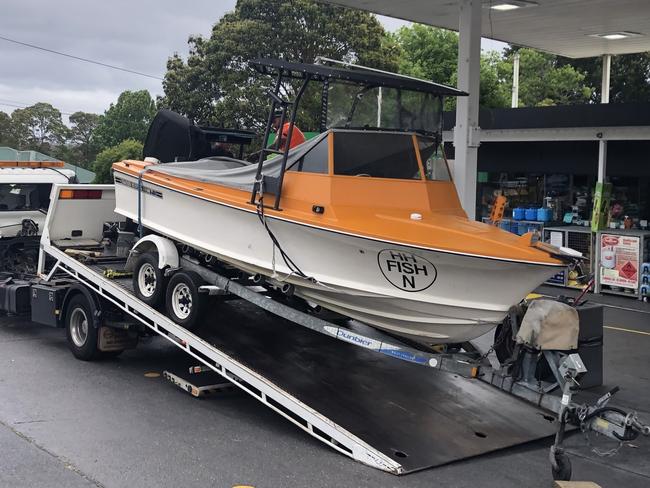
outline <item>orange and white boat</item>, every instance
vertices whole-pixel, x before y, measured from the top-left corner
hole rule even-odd
[[[538,248],[530,235],[520,237],[492,226],[469,220],[462,209],[447,164],[440,151],[442,97],[464,95],[453,88],[411,78],[361,68],[301,64],[259,59],[251,64],[259,71],[277,76],[271,111],[290,104],[280,98],[278,87],[287,80],[303,79],[293,106],[291,123],[305,86],[312,81],[328,83],[324,130],[317,136],[290,150],[274,149],[263,150],[256,165],[228,157],[204,158],[188,162],[124,161],[113,164],[117,212],[139,223],[143,228],[200,251],[245,272],[262,276],[279,286],[290,285],[295,296],[386,331],[429,343],[464,342],[488,331],[503,319],[509,308],[565,265],[559,249]],[[271,114],[265,137],[270,133]]]

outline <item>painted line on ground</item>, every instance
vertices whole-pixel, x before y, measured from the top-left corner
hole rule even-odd
[[[650,336],[650,332],[642,331],[638,330],[619,327],[613,326],[602,326],[606,329],[621,331],[626,332],[633,333]]]

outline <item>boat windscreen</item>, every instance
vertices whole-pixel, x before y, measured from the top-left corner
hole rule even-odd
[[[437,143],[435,139],[430,137],[418,136],[417,138],[420,155],[423,165],[426,179],[433,181],[451,181],[451,177],[448,165],[444,153],[444,149],[442,145]]]
[[[372,86],[362,86],[343,83],[330,82],[327,98],[327,128],[348,128],[359,129],[378,128],[389,130],[415,131],[431,134],[439,133],[441,126],[442,98],[434,94],[386,87]]]
[[[353,131],[335,131],[334,136],[334,174],[339,175],[399,179],[421,179],[418,163],[412,136],[411,134]]]

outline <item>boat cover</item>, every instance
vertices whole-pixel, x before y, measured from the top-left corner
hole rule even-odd
[[[258,164],[227,157],[214,157],[201,159],[196,161],[176,162],[156,165],[148,168],[149,171],[153,171],[180,178],[222,185],[229,187],[245,190],[252,191],[257,171]],[[289,151],[287,164],[287,168],[303,157],[320,142],[325,139],[330,131],[327,131],[297,146]],[[279,176],[282,163],[283,155],[278,155],[264,162],[262,173],[267,176]]]

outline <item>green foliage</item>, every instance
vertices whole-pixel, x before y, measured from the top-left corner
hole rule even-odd
[[[82,167],[88,167],[94,159],[97,153],[97,145],[94,134],[100,120],[100,115],[78,111],[69,116],[70,126],[70,136],[68,142],[75,144],[75,153],[74,157]]]
[[[594,89],[585,84],[585,75],[568,64],[563,64],[559,61],[557,56],[527,48],[518,49],[520,60],[519,106],[535,106],[566,105],[582,103],[588,103]],[[499,65],[499,74],[508,86],[512,86],[512,73],[514,50],[511,50]]]
[[[16,146],[13,132],[12,127],[11,117],[7,113],[0,111],[0,146],[8,146],[12,147]]]
[[[455,32],[443,29],[431,27],[419,24],[414,24],[410,27],[401,27],[393,36],[396,42],[401,48],[402,52],[399,61],[399,72],[421,78],[431,80],[438,83],[449,84],[455,75],[457,70],[458,36]]]
[[[142,159],[143,146],[142,142],[132,139],[127,139],[114,146],[103,150],[97,156],[93,166],[93,170],[96,174],[95,179],[92,183],[112,183],[111,167],[113,163],[128,159]]]
[[[68,135],[68,128],[63,124],[60,111],[47,103],[37,103],[35,105],[21,109],[17,109],[12,113],[11,120],[11,129],[13,137],[18,149],[30,149],[48,153],[51,147],[64,142]]]
[[[613,56],[610,75],[610,103],[647,102],[650,98],[650,52]],[[567,64],[585,74],[585,84],[594,87],[591,100],[596,103],[600,103],[601,97],[602,63],[602,58],[567,59],[560,60],[563,64]]]
[[[239,0],[234,11],[225,15],[213,28],[210,38],[194,37],[189,38],[190,54],[186,62],[176,55],[169,59],[163,84],[165,95],[160,101],[160,105],[184,114],[198,122],[229,126],[260,129],[267,115],[268,99],[265,93],[272,82],[268,77],[256,75],[247,64],[249,60],[261,57],[280,58],[295,61],[313,62],[317,56],[356,62],[380,68],[396,69],[397,49],[393,40],[387,37],[383,28],[375,17],[363,11],[322,4],[309,0]],[[319,108],[318,95],[315,85],[306,95],[298,122],[303,129],[313,129]]]
[[[453,86],[457,86],[457,79],[458,37],[457,33],[447,30],[418,24],[412,26],[400,28],[394,36],[395,41],[401,49],[401,55],[399,63],[399,69],[401,73]],[[481,85],[480,90],[480,106],[491,108],[509,106],[509,89],[504,89],[499,73],[499,63],[502,59],[498,53],[492,52],[482,54],[480,68]],[[447,100],[445,108],[449,110],[455,108],[455,99],[451,98]]]
[[[120,94],[116,103],[111,105],[100,118],[94,131],[93,137],[99,148],[103,149],[114,146],[127,139],[133,139],[144,143],[149,125],[156,112],[156,106],[148,91],[141,90],[139,91],[125,91]]]

